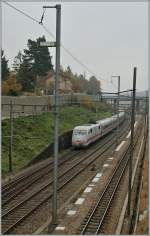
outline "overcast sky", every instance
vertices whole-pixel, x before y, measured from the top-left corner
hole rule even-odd
[[[135,2],[131,3],[127,2],[97,3],[74,3],[62,3],[61,40],[62,44],[76,57],[81,61],[95,74],[96,74],[98,79],[102,78],[101,83],[103,91],[116,91],[117,80],[113,79],[114,86],[110,83],[111,75],[121,75],[121,89],[128,89],[132,87],[133,67],[137,65],[137,90],[145,90],[148,86],[148,77],[147,72],[148,63],[147,59],[148,55],[148,3],[146,2],[141,3]],[[9,66],[13,63],[13,59],[17,54],[19,50],[24,50],[27,46],[27,40],[30,38],[35,40],[39,36],[45,35],[48,41],[54,41],[50,35],[38,24],[3,3],[2,6],[2,47],[9,62]],[[43,5],[53,5],[53,3],[26,2],[23,3],[11,2],[12,5],[25,12],[40,21]],[[86,69],[75,61],[61,48],[61,65],[65,68],[69,65],[74,72],[79,73],[86,73],[87,78],[92,75],[86,71]],[[55,34],[55,9],[47,9],[45,15],[43,22],[50,31]],[[55,62],[54,49],[50,49],[50,51],[53,56],[53,63]]]

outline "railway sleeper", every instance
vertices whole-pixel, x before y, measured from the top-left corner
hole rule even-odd
[[[94,220],[90,223],[89,227],[93,227],[94,225],[94,227],[98,225],[99,223],[99,221],[98,220]]]

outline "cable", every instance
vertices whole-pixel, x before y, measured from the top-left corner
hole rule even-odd
[[[86,71],[95,76],[96,77],[101,78],[99,79],[105,81],[103,82],[111,83],[109,81],[105,80],[102,78],[98,76],[94,73],[83,63],[69,51],[61,42],[61,46],[67,54],[71,56],[76,62],[86,69]],[[43,24],[42,25],[42,26],[48,34],[52,37],[53,37],[54,40],[55,38],[55,37],[53,33],[49,31],[47,27]]]
[[[20,10],[9,3],[4,1],[1,1],[4,3],[15,10],[27,17],[35,22],[39,24],[39,21],[32,17],[26,13]]]
[[[49,31],[46,26],[42,23],[43,21],[45,11],[44,10],[41,18],[41,21],[40,22],[26,13],[20,10],[9,3],[4,1],[2,2],[4,3],[15,10],[27,17],[35,22],[39,24],[43,27],[45,31],[55,39],[55,37],[52,32]],[[65,47],[61,44],[62,47],[66,52],[68,54],[79,64],[86,69],[86,71],[98,78],[100,78],[100,80],[103,80],[105,82],[110,83],[109,81],[105,80],[98,76],[94,73],[83,63],[76,57]]]
[[[49,31],[45,25],[43,24],[41,24],[41,25],[48,34],[55,40],[55,37],[53,33]]]

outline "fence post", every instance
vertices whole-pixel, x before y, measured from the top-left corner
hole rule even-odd
[[[34,106],[34,116],[38,115],[37,114],[37,109],[35,108],[37,108],[35,104]]]
[[[24,105],[22,105],[22,113],[24,113]]]

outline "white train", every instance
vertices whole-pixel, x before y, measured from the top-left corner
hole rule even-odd
[[[77,147],[85,147],[94,142],[101,137],[108,133],[112,130],[117,127],[117,115],[115,115],[108,118],[96,121],[96,124],[87,124],[80,126],[78,126],[73,129],[72,140],[72,146]],[[122,123],[125,118],[125,114],[124,112],[120,112],[119,115],[119,124]]]

